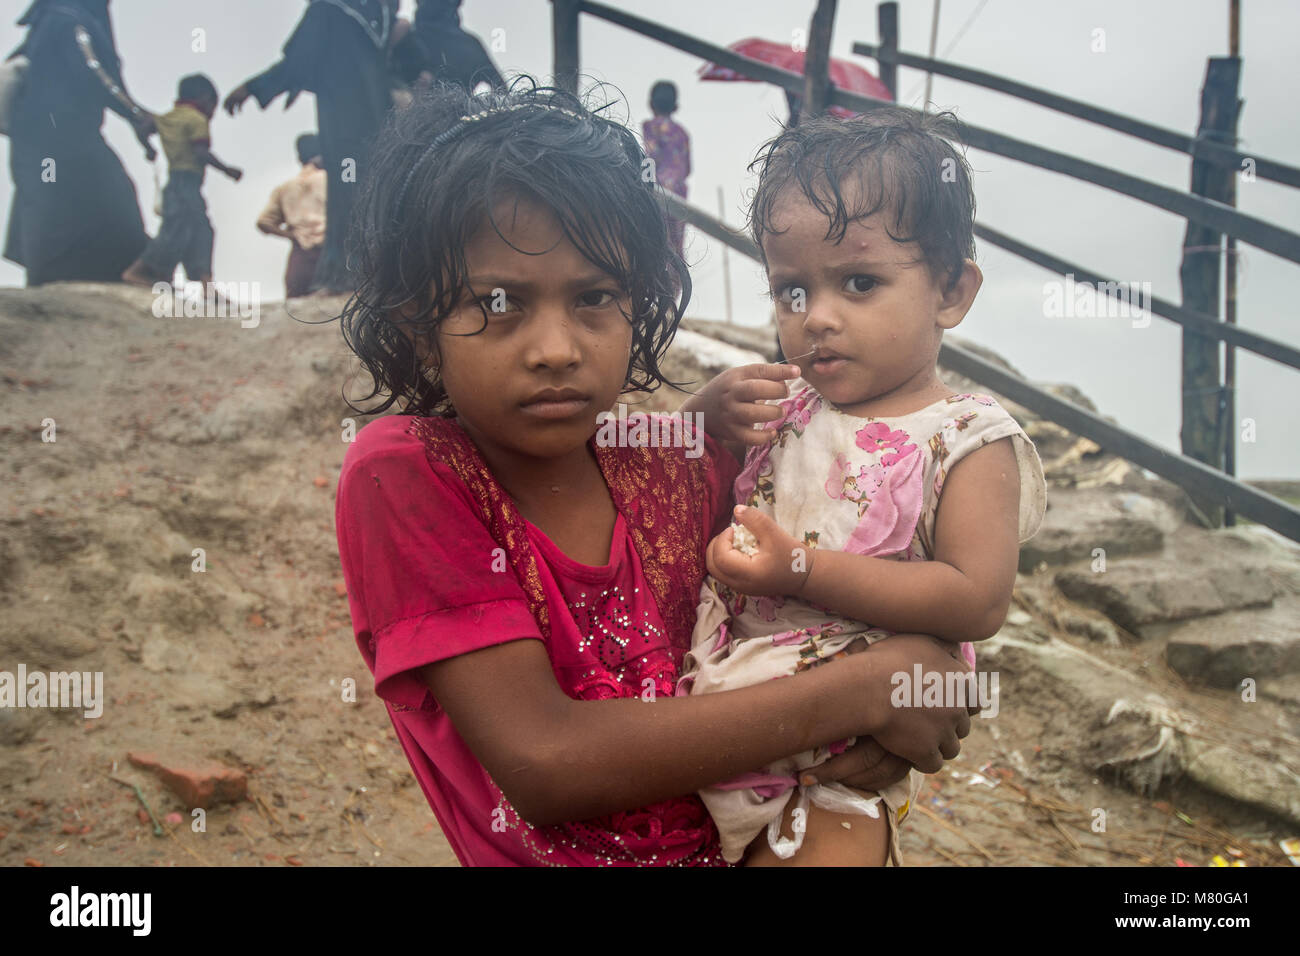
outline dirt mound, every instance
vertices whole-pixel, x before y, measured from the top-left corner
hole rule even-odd
[[[7,610],[0,636],[0,670],[102,672],[103,716],[86,718],[84,709],[0,708],[0,863],[186,865],[455,864],[411,774],[353,643],[333,532],[333,497],[348,430],[366,423],[342,401],[356,370],[332,318],[343,302],[317,298],[264,306],[254,328],[235,318],[158,318],[149,291],[69,283],[36,290],[0,290],[0,381],[6,413],[0,427],[0,595]],[[904,839],[912,862],[1170,862],[1180,853],[1201,864],[1233,839],[1257,862],[1280,862],[1247,838],[1274,839],[1249,813],[1234,822],[1251,832],[1193,829],[1147,798],[1101,782],[1073,745],[1069,698],[1026,691],[1007,698],[997,721],[979,720],[959,759],[934,778]],[[247,799],[211,806],[198,817],[150,771],[127,761],[128,752],[155,753],[177,777],[216,765],[247,777]],[[1029,419],[1044,452],[1079,487],[1128,480],[1100,450]],[[1017,634],[1039,630],[1088,646],[1090,639],[1064,625],[1077,618],[1121,641],[1096,612],[1048,610],[1022,600]],[[715,368],[679,347],[666,368],[675,380],[703,382]],[[1032,679],[1033,656],[1009,642],[1002,654],[1004,687],[1020,667]],[[1099,839],[1090,824],[1099,805],[1125,824],[1125,834]],[[673,408],[683,396],[663,389],[644,407]],[[1021,576],[1026,585],[1051,581],[1041,573]],[[1078,555],[1063,543],[1062,567]]]

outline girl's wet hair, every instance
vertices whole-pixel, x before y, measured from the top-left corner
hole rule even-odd
[[[928,116],[890,105],[845,121],[829,116],[814,117],[778,135],[763,146],[749,168],[761,176],[750,206],[749,229],[761,251],[765,235],[776,232],[772,217],[788,186],[794,184],[806,200],[828,218],[827,240],[842,241],[849,224],[882,212],[887,233],[896,243],[916,242],[932,274],[947,292],[959,281],[965,260],[975,258],[973,228],[975,202],[969,166],[963,153],[948,140],[958,140],[959,124],[951,112]]]
[[[686,264],[673,252],[643,152],[632,133],[564,91],[537,87],[523,77],[509,89],[472,96],[455,84],[437,87],[391,117],[375,145],[357,211],[352,255],[358,288],[341,315],[344,339],[373,379],[374,390],[362,399],[367,413],[382,412],[401,400],[406,414],[453,415],[440,375],[425,369],[420,354],[436,356],[435,333],[443,321],[462,304],[468,286],[464,246],[482,224],[492,222],[492,209],[504,199],[532,200],[550,209],[577,250],[619,283],[631,302],[632,352],[624,391],[652,391],[665,382],[660,367],[691,293]],[[488,319],[485,290],[477,290],[485,327]]]

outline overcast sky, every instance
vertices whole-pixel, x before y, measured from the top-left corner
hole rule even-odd
[[[1207,57],[1227,55],[1227,0],[1060,0],[945,0],[936,47],[942,58],[999,74],[1189,134],[1194,132]],[[1053,275],[986,244],[978,245],[985,286],[959,332],[997,350],[1034,381],[1074,383],[1120,423],[1170,448],[1178,447],[1179,327],[1158,317],[1141,330],[1124,318],[1045,318],[1043,286]],[[1185,224],[1178,217],[1109,191],[972,149],[979,221],[1116,279],[1150,283],[1155,295],[1179,301],[1178,268]],[[752,180],[745,167],[786,112],[782,93],[760,84],[698,82],[698,60],[612,25],[583,16],[580,46],[582,71],[619,89],[627,101],[621,115],[639,130],[652,82],[672,79],[680,88],[679,120],[692,135],[691,201],[716,214],[721,186],[726,219],[738,225]],[[305,6],[297,0],[113,0],[112,11],[128,89],[151,110],[168,109],[179,76],[199,70],[212,76],[222,93],[273,63]],[[253,223],[273,187],[295,172],[294,137],[315,127],[314,99],[306,94],[287,113],[279,100],[263,114],[252,101],[235,120],[220,114],[213,124],[213,150],[222,159],[247,171],[241,184],[210,174],[205,189],[217,234],[216,277],[261,283],[265,299],[281,297],[286,243],[258,234]],[[1183,191],[1189,186],[1190,158],[993,92],[936,76],[931,100],[975,125],[1037,142]],[[1295,121],[1300,4],[1290,0],[1242,0],[1242,149],[1294,165],[1300,164],[1300,125]],[[1238,445],[1238,472],[1245,477],[1300,477],[1300,373],[1239,351],[1237,417],[1255,419],[1257,441]],[[609,0],[612,4],[721,45],[752,35],[786,42],[809,22],[814,0]],[[545,76],[552,70],[548,0],[466,0],[462,22],[500,50],[493,55],[502,70]],[[1300,266],[1241,245],[1238,320],[1244,327],[1294,343],[1300,335],[1293,295]],[[687,229],[687,255],[697,287],[689,314],[720,318],[724,312],[721,247]],[[1300,229],[1300,191],[1258,180],[1239,185],[1239,208],[1289,228]],[[105,133],[137,185],[147,226],[153,232],[154,175],[125,122],[109,113]],[[730,255],[736,321],[754,325],[767,320],[765,285],[757,266]],[[850,58],[853,41],[875,42],[875,2],[840,0],[831,54]],[[933,0],[901,0],[901,49],[923,54],[928,50]],[[7,54],[22,38],[14,23],[27,0],[0,0],[0,45]],[[900,71],[901,101],[920,106],[924,75],[906,68]],[[3,261],[0,285],[22,285],[23,271]],[[0,207],[7,214],[12,184],[0,176]],[[206,52],[192,51],[193,30],[206,30]],[[1105,52],[1092,51],[1096,29],[1104,30]],[[0,158],[8,165],[8,141],[0,138]],[[874,61],[854,57],[874,72]]]

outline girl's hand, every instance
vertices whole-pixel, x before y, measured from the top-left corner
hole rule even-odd
[[[718,375],[682,405],[682,412],[702,412],[705,431],[716,440],[728,443],[752,446],[766,444],[775,433],[769,428],[755,429],[754,424],[767,424],[778,420],[783,413],[777,406],[762,404],[762,400],[779,400],[788,397],[786,381],[799,377],[799,369],[794,365],[756,364],[731,369]]]
[[[946,760],[953,759],[960,751],[960,739],[970,734],[970,717],[982,709],[978,700],[966,706],[894,707],[891,700],[896,674],[913,675],[918,664],[923,674],[956,672],[966,674],[972,669],[961,655],[958,645],[925,635],[903,634],[872,644],[867,650],[833,666],[864,665],[871,676],[864,684],[873,736],[880,747],[927,774],[937,772]],[[864,769],[863,754],[849,751],[811,771],[821,781],[843,779]]]
[[[865,737],[858,740],[854,746],[822,764],[803,773],[801,781],[804,785],[837,781],[860,790],[878,791],[903,779],[912,768],[912,764],[902,758],[885,750],[874,737]]]
[[[755,554],[747,554],[734,547],[734,529],[729,527],[710,542],[706,554],[707,569],[717,580],[737,592],[754,596],[771,595],[794,596],[799,594],[812,566],[813,552],[784,531],[771,517],[755,508],[738,505],[734,510],[735,519],[757,539]]]

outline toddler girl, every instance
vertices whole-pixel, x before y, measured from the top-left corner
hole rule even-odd
[[[767,366],[725,372],[686,405],[715,423],[717,434],[754,445],[734,486],[739,524],[710,542],[707,579],[680,693],[709,694],[802,673],[900,632],[922,632],[958,643],[973,666],[971,644],[998,631],[1010,602],[1020,543],[1035,533],[1045,507],[1044,479],[1036,451],[1017,423],[989,396],[952,393],[938,378],[936,364],[943,332],[961,322],[981,285],[972,238],[974,203],[966,161],[940,134],[942,122],[890,107],[850,121],[818,118],[778,135],[755,160],[761,176],[751,209],[751,231],[762,251],[777,309],[781,345],[802,376],[778,406],[753,404],[786,394]],[[819,836],[798,858],[801,863],[852,862],[899,862],[897,828],[919,791],[920,772],[871,794],[802,777],[845,743],[811,749],[701,792],[720,831],[725,859],[738,861],[753,842],[750,863],[780,863]],[[748,422],[772,420],[774,432],[754,432]],[[899,689],[917,673],[907,667],[893,680]],[[892,696],[900,707],[914,703],[911,690]],[[785,810],[791,837],[781,835]]]
[[[650,102],[654,117],[644,122],[642,129],[647,155],[654,163],[656,181],[665,189],[684,199],[687,195],[686,181],[691,172],[690,138],[686,130],[671,117],[678,109],[678,92],[674,83],[658,80],[651,89]],[[684,223],[669,216],[668,227],[673,249],[680,258],[684,256]]]
[[[966,707],[906,712],[887,708],[888,674],[917,657],[933,669],[960,667],[943,644],[931,638],[904,640],[788,682],[705,698],[675,698],[672,693],[686,652],[710,534],[725,527],[736,463],[711,440],[682,447],[603,447],[594,441],[600,416],[624,390],[653,389],[691,285],[670,244],[651,184],[639,177],[644,157],[631,132],[557,91],[525,89],[474,96],[449,86],[417,99],[380,137],[357,224],[360,287],[344,314],[344,334],[389,407],[400,400],[404,413],[380,418],[360,431],[343,464],[336,504],[337,534],[356,640],[410,763],[456,855],[466,865],[718,865],[718,836],[694,791],[782,757],[854,735],[866,735],[931,771],[956,754],[970,724]],[[882,773],[866,772],[857,783],[880,785]]]

